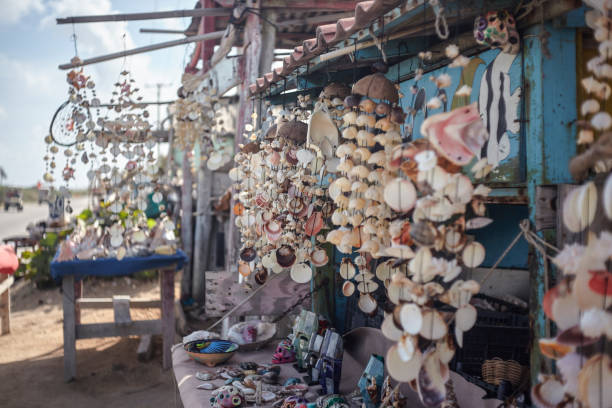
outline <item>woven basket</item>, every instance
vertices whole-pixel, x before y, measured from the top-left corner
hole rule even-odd
[[[482,377],[485,382],[495,385],[499,385],[503,381],[509,381],[513,386],[517,386],[521,381],[522,375],[524,371],[524,367],[514,360],[505,361],[497,357],[486,361],[482,364]]]

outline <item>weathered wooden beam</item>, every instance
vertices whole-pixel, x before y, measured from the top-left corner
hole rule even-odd
[[[98,309],[113,308],[113,298],[82,298],[77,300],[77,304],[83,309]],[[157,308],[161,307],[161,300],[137,299],[130,299],[130,308]]]
[[[162,366],[165,370],[171,368],[172,362],[171,348],[174,342],[175,334],[174,294],[174,285],[175,265],[161,270],[159,275],[160,283],[161,300],[162,304],[161,311],[161,324],[163,345],[162,362]]]
[[[94,64],[128,56],[152,51],[172,47],[190,43],[217,39],[222,37],[225,31],[216,31],[211,33],[197,35],[181,39],[164,42],[113,53],[87,59],[85,59],[77,63],[68,63],[59,65],[59,69],[66,70],[87,65]]]
[[[113,322],[109,323],[96,323],[76,325],[76,339],[100,338],[109,337],[123,337],[133,335],[154,334],[158,334],[162,333],[162,320],[137,320],[128,325],[121,325]]]
[[[114,316],[114,322],[119,325],[128,325],[132,323],[130,312],[130,295],[115,295],[112,299],[113,304]]]
[[[150,360],[152,356],[153,352],[153,348],[152,335],[149,334],[145,335],[141,335],[139,343],[137,350],[137,356],[138,360],[144,362]]]
[[[212,193],[213,173],[208,168],[204,162],[202,162],[198,172],[197,195],[196,213],[197,211],[195,230],[193,262],[192,296],[196,302],[203,305],[205,298],[205,279],[204,275],[208,267],[209,250],[211,226],[212,222],[210,211],[210,202]]]
[[[537,218],[537,186],[571,182],[568,166],[569,159],[576,153],[575,124],[577,118],[576,103],[576,87],[565,87],[558,84],[576,82],[576,58],[575,29],[558,29],[548,22],[530,28],[525,32],[523,45],[525,82],[525,110],[530,118],[525,124],[525,145],[527,189],[529,198],[530,220],[534,226]],[[549,270],[546,259],[536,251],[530,264],[530,313],[532,332],[530,369],[531,379],[535,382],[543,364],[547,364],[541,356],[538,340],[550,335],[549,326],[541,306],[547,283],[552,278],[545,272]],[[554,244],[554,234],[549,230],[544,230],[537,233]],[[540,35],[549,35],[547,47],[551,55],[549,59],[540,39]]]
[[[10,300],[10,288],[14,281],[14,277],[12,275],[2,274],[0,276],[0,280],[2,280],[0,284],[0,321],[1,319],[0,335],[9,334],[11,329],[10,326],[11,303]]]
[[[0,293],[5,293],[10,287],[14,282],[14,277],[11,275],[1,274],[3,275],[0,275],[2,280],[0,283]]]
[[[56,19],[57,24],[75,24],[82,23],[105,22],[118,22],[123,21],[146,20],[173,18],[199,17],[206,16],[218,17],[223,16],[231,16],[232,8],[198,8],[198,9],[163,11],[154,12],[134,13],[103,15],[77,16]]]
[[[557,197],[557,187],[553,185],[549,185],[545,186],[536,186],[536,196],[535,201],[537,207],[535,211],[535,228],[537,232],[545,229],[553,229],[556,227],[557,217],[557,207],[556,203]]]
[[[63,314],[64,368],[64,377],[67,382],[72,381],[76,375],[76,338],[75,305],[75,297],[74,284],[75,280],[74,275],[65,275],[62,280]]]
[[[192,151],[186,151],[183,155],[182,170],[183,182],[181,188],[181,238],[182,248],[186,255],[188,261],[184,264],[181,285],[181,297],[191,297],[192,291],[193,233],[192,221],[193,203],[193,179],[190,160],[192,155]]]
[[[345,12],[322,15],[317,16],[300,18],[289,20],[282,21],[275,23],[279,27],[287,27],[303,25],[317,25],[323,23],[330,22],[334,22],[338,20],[343,18],[354,17],[354,11]]]
[[[260,67],[261,50],[263,46],[268,46],[274,49],[274,44],[262,44],[262,21],[260,17],[254,13],[248,13],[245,25],[245,40],[249,42],[245,45],[243,57],[241,58],[239,74],[241,86],[239,93],[239,109],[236,121],[235,151],[239,151],[239,146],[243,141],[242,137],[246,124],[251,122],[254,105],[254,101],[250,97],[249,85],[255,82],[258,76],[263,73],[259,71]],[[228,223],[226,271],[230,271],[231,267],[237,259],[238,239],[238,234],[235,224],[235,215],[230,210],[230,219]],[[249,1],[249,7],[258,7],[259,3]],[[233,198],[229,206],[232,208],[234,204]]]
[[[164,29],[144,28],[140,28],[139,32],[141,33],[145,33],[166,34],[186,34],[186,30],[178,30]]]

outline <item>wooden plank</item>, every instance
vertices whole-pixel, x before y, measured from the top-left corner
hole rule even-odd
[[[14,278],[12,275],[4,274],[0,274],[0,293],[3,293],[9,289],[14,282]]]
[[[63,277],[62,283],[63,303],[63,326],[64,348],[64,377],[67,382],[72,381],[76,375],[76,334],[75,311],[74,286],[74,282],[75,280],[73,275],[67,275]]]
[[[535,224],[537,204],[536,199],[536,188],[541,185],[572,182],[567,163],[576,153],[575,126],[577,117],[576,100],[576,87],[559,86],[559,84],[576,82],[576,34],[574,29],[557,29],[549,23],[535,25],[524,32],[523,42],[525,89],[525,111],[528,115],[529,121],[525,123],[526,178],[527,182],[531,223]],[[546,261],[539,253],[535,253],[530,264],[530,312],[532,332],[530,365],[532,382],[536,380],[537,376],[545,362],[539,350],[539,339],[547,336],[548,325],[541,306],[546,287],[551,277],[546,275]],[[551,54],[551,59],[545,56],[547,51],[542,45],[540,35],[549,35],[547,47]],[[539,235],[554,243],[554,235],[549,231],[539,231]]]
[[[535,227],[536,231],[540,231],[544,229],[551,229],[556,227],[557,215],[556,209],[560,207],[557,206],[557,190],[556,186],[536,186],[536,197],[535,201],[537,206],[535,214]]]
[[[77,300],[77,304],[83,309],[98,309],[113,308],[113,298],[81,298]],[[130,308],[161,308],[161,301],[157,299],[130,299]]]
[[[117,295],[113,297],[114,322],[119,325],[128,325],[132,323],[130,312],[130,295]]]
[[[205,286],[204,275],[208,267],[210,235],[212,220],[210,206],[213,178],[212,172],[203,162],[198,172],[197,199],[196,209],[197,213],[195,230],[192,279],[192,296],[196,302],[203,304],[205,297]]]
[[[105,15],[77,16],[56,19],[57,24],[74,24],[81,23],[104,22],[110,22],[144,20],[174,18],[199,17],[204,16],[230,16],[232,11],[230,8],[196,8],[198,9],[178,10],[138,13],[129,13]]]
[[[61,70],[65,70],[115,59],[152,51],[196,42],[219,39],[223,36],[224,31],[217,31],[208,33],[184,38],[178,40],[174,40],[131,49],[82,60],[80,62],[74,63],[61,64],[58,68]]]
[[[163,359],[162,365],[165,370],[171,368],[172,362],[171,347],[174,341],[175,333],[174,299],[174,282],[175,266],[160,270],[160,287],[162,306],[161,314],[162,314],[161,324],[163,343]]]
[[[188,261],[184,264],[181,285],[181,297],[191,297],[192,289],[192,269],[193,237],[192,221],[193,203],[192,193],[193,187],[193,180],[190,163],[190,159],[191,152],[186,152],[183,156],[182,168],[183,176],[183,182],[181,188],[181,237],[182,247]]]
[[[183,336],[189,334],[188,331],[189,329],[184,311],[182,306],[180,300],[175,300],[175,307],[176,327],[179,335]]]
[[[148,334],[140,337],[139,344],[137,350],[137,356],[138,360],[144,362],[150,360],[152,356],[153,352],[153,348],[152,335]]]
[[[74,284],[74,288],[75,310],[75,324],[80,324],[81,322],[81,309],[79,304],[78,301],[83,295],[83,281],[81,280],[75,280]]]
[[[76,326],[76,339],[100,338],[109,337],[124,337],[132,335],[154,334],[158,334],[162,333],[162,320],[138,320],[133,322],[129,325],[120,325],[113,322],[105,323],[101,323],[81,324]]]
[[[10,288],[15,279],[12,275],[4,274],[0,274],[0,321],[1,319],[0,335],[2,335],[10,333],[10,315],[11,311],[10,294]]]
[[[250,96],[249,85],[255,82],[258,76],[262,74],[259,70],[259,64],[261,56],[262,40],[262,19],[256,14],[259,12],[260,2],[249,0],[247,5],[254,8],[253,13],[248,13],[245,25],[245,37],[249,42],[245,45],[243,57],[240,60],[240,65],[239,76],[241,85],[239,93],[239,109],[236,122],[235,152],[239,151],[239,144],[243,143],[242,137],[246,124],[251,122],[254,105],[254,101]],[[238,233],[235,224],[235,215],[230,210],[230,219],[228,223],[227,248],[226,270],[229,272],[231,267],[237,259],[238,243]],[[231,209],[234,204],[233,198],[229,205]]]

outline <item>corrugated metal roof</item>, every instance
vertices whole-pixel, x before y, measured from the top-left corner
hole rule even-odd
[[[336,44],[347,39],[355,33],[371,24],[377,18],[401,4],[401,0],[372,0],[360,2],[356,4],[354,17],[339,19],[336,23],[317,26],[316,37],[303,41],[302,45],[295,47],[293,53],[284,58],[283,65],[264,75],[249,86],[252,94],[260,93],[266,89],[273,83],[279,82],[289,75],[297,68],[305,64],[312,59],[326,52]]]

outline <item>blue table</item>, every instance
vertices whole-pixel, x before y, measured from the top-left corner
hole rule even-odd
[[[70,381],[76,377],[76,339],[138,335],[162,334],[163,342],[163,369],[170,368],[172,359],[170,348],[173,342],[175,333],[174,300],[174,276],[176,271],[181,269],[187,260],[186,256],[180,249],[175,255],[153,255],[145,257],[132,257],[119,260],[112,258],[105,258],[93,260],[76,260],[59,262],[55,260],[51,262],[51,274],[54,279],[62,282],[64,326],[64,368],[66,381]],[[114,296],[113,298],[93,299],[82,298],[82,279],[87,276],[109,277],[116,276],[128,276],[140,271],[158,269],[161,295],[159,300],[130,300],[128,296]],[[106,323],[80,324],[80,308],[113,308],[115,313],[115,322]],[[162,319],[132,321],[129,315],[129,307],[140,308],[160,307]]]

